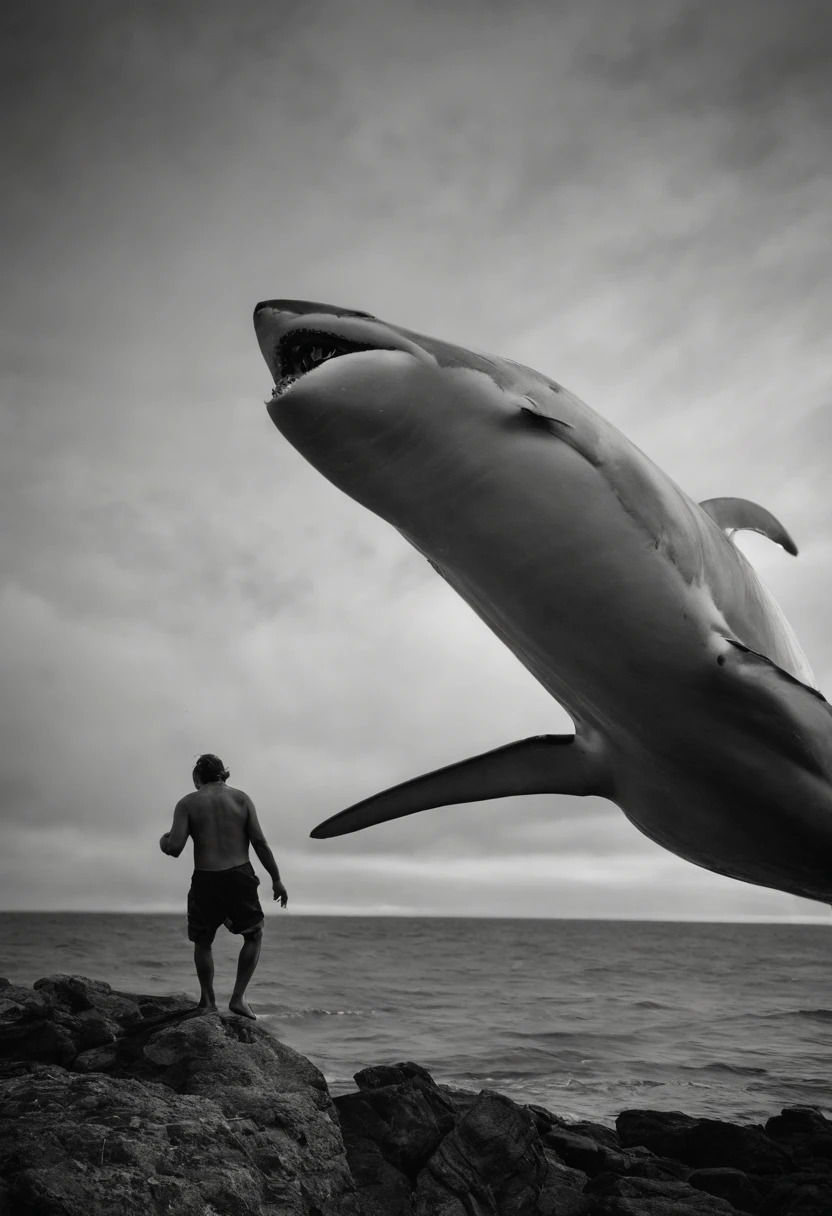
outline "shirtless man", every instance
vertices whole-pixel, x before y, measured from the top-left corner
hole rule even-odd
[[[264,919],[257,892],[259,880],[249,860],[249,843],[272,879],[274,898],[285,908],[289,899],[251,799],[243,792],[226,785],[229,772],[217,756],[206,753],[198,758],[192,774],[196,792],[185,795],[175,806],[172,829],[160,838],[160,849],[169,856],[179,857],[190,834],[193,840],[195,865],[187,906],[189,940],[194,943],[194,960],[201,990],[199,1007],[211,1011],[217,1010],[213,988],[214,966],[211,945],[219,925],[225,924],[232,933],[243,935],[234,990],[228,1006],[233,1013],[257,1020],[244,995],[259,960]]]

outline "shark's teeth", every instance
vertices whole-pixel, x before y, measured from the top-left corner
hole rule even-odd
[[[360,352],[394,348],[380,347],[314,331],[296,331],[285,336],[276,346],[273,355],[273,364],[276,381],[271,400],[279,396],[306,373],[333,359]]]
[[[296,330],[284,337],[275,350],[275,367],[280,369],[285,375],[302,374],[327,361],[354,353],[383,349],[372,344],[357,342],[339,336],[326,334],[316,331],[300,331]]]

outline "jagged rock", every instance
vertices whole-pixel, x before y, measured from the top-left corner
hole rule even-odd
[[[356,1150],[355,1146],[368,1140],[377,1146],[384,1161],[412,1180],[454,1125],[455,1115],[451,1102],[434,1084],[432,1080],[426,1081],[419,1075],[402,1082],[340,1096],[334,1099],[349,1159]]]
[[[794,1155],[790,1147],[773,1139],[761,1127],[740,1125],[709,1119],[692,1119],[677,1112],[625,1111],[618,1117],[617,1126],[623,1145],[631,1146],[640,1143],[654,1152],[680,1161],[695,1169],[726,1167],[744,1171],[759,1189],[766,1191],[775,1178],[795,1168]]]
[[[345,1134],[345,1145],[350,1169],[356,1185],[358,1199],[362,1216],[412,1216],[412,1184],[406,1175],[385,1160],[378,1145],[366,1138],[351,1138]]]
[[[380,1088],[403,1083],[414,1078],[419,1078],[431,1086],[435,1086],[435,1082],[428,1070],[421,1066],[412,1062],[401,1062],[396,1064],[373,1066],[361,1070],[354,1075],[354,1079],[360,1090]]]
[[[782,1109],[781,1113],[768,1119],[764,1128],[767,1134],[775,1139],[792,1143],[803,1137],[817,1133],[828,1134],[832,1131],[832,1121],[825,1118],[817,1108],[808,1106],[790,1106]]]
[[[566,1127],[552,1126],[542,1137],[543,1143],[553,1149],[564,1163],[583,1172],[592,1177],[612,1167],[612,1162],[621,1161],[621,1155],[598,1143],[586,1135]]]
[[[829,1216],[832,1211],[832,1176],[829,1172],[819,1173],[800,1172],[776,1181],[758,1210],[758,1216]]]
[[[640,1146],[633,1149],[623,1150],[619,1161],[610,1153],[610,1168],[623,1176],[647,1178],[657,1180],[667,1179],[687,1181],[691,1169],[683,1163],[670,1158],[659,1156]]]
[[[7,1059],[24,1059],[70,1067],[77,1054],[114,1042],[126,1028],[143,1020],[138,1004],[113,990],[108,984],[79,977],[57,975],[38,980],[34,990],[7,984],[3,987],[0,1005],[0,1057]]]
[[[336,1116],[322,1075],[310,1062],[245,1018],[196,1013],[192,1005],[114,992],[108,985],[78,977],[52,976],[39,983],[35,992],[4,985],[0,991],[24,1012],[5,1026],[23,1033],[5,1044],[10,1074],[0,1084],[0,1170],[8,1211],[60,1216],[146,1216],[213,1216],[360,1216]],[[76,1048],[92,1040],[99,1044],[78,1052]]]
[[[539,1132],[542,1134],[555,1124],[559,1126],[566,1126],[566,1121],[560,1118],[539,1104],[530,1103],[525,1106],[532,1114]]]
[[[689,1175],[687,1180],[691,1186],[727,1200],[736,1210],[754,1214],[758,1212],[762,1201],[761,1191],[754,1185],[743,1171],[728,1167],[714,1167],[695,1170]]]
[[[697,1124],[698,1120],[681,1112],[630,1109],[621,1112],[616,1120],[616,1128],[622,1146],[626,1148],[643,1146],[660,1156],[677,1159],[687,1133]]]
[[[805,1106],[785,1107],[780,1114],[769,1119],[765,1125],[765,1132],[773,1139],[789,1147],[794,1155],[795,1162],[805,1168],[811,1168],[818,1159],[832,1163],[832,1120],[826,1119],[817,1108]]]
[[[240,1216],[714,1216],[741,1211],[753,1216],[832,1216],[832,1122],[813,1108],[787,1108],[763,1127],[692,1118],[679,1112],[624,1111],[615,1129],[590,1121],[568,1121],[537,1105],[522,1106],[493,1091],[472,1092],[436,1084],[426,1070],[410,1061],[368,1068],[355,1075],[359,1090],[331,1102],[323,1077],[313,1065],[250,1020],[198,1010],[188,996],[154,997],[116,991],[101,981],[56,974],[27,989],[0,980],[0,1216]]]
[[[617,1176],[635,1176],[657,1179],[684,1179],[690,1171],[684,1164],[674,1160],[658,1156],[643,1146],[623,1150],[615,1133],[602,1125],[582,1123],[566,1126],[559,1123],[550,1125],[542,1135],[543,1143],[555,1151],[560,1159],[569,1166],[584,1171],[590,1178],[609,1172]],[[594,1138],[600,1132],[603,1138],[600,1142]]]
[[[591,1211],[593,1201],[583,1193],[587,1182],[587,1175],[581,1171],[564,1165],[551,1150],[543,1149],[547,1164],[547,1169],[534,1212],[534,1216],[583,1216]]]
[[[761,1127],[738,1125],[718,1120],[702,1119],[685,1136],[682,1150],[677,1156],[695,1168],[723,1166],[735,1168],[759,1177],[782,1174],[793,1165],[793,1156],[790,1151],[767,1135]]]
[[[554,1192],[568,1190],[562,1177],[555,1174],[543,1151],[532,1114],[502,1095],[484,1089],[476,1102],[444,1139],[417,1179],[413,1208],[414,1216],[464,1216],[471,1211],[483,1216],[523,1216],[541,1211],[553,1212]],[[587,1212],[587,1206],[575,1204],[574,1212]],[[540,1208],[541,1198],[547,1206]]]
[[[186,994],[166,995],[148,995],[124,992],[119,992],[118,995],[136,1003],[142,1015],[146,1019],[166,1014],[186,1012],[194,1007],[194,998]]]
[[[34,989],[44,994],[54,1004],[76,1015],[94,1010],[121,1026],[128,1026],[141,1020],[142,1016],[137,1002],[113,991],[110,985],[102,981],[91,980],[84,977],[55,974],[35,981]]]
[[[589,1216],[733,1216],[735,1209],[725,1200],[695,1189],[686,1182],[675,1180],[661,1180],[605,1175],[589,1181],[585,1192],[596,1200],[590,1210]]]
[[[72,1063],[73,1070],[81,1073],[104,1072],[110,1072],[116,1064],[118,1057],[118,1052],[114,1043],[113,1045],[97,1047],[80,1053],[75,1057]]]
[[[441,1083],[438,1087],[443,1094],[448,1097],[458,1117],[464,1115],[478,1099],[479,1093],[474,1091],[461,1089]]]
[[[59,1216],[136,1216],[173,1210],[180,1216],[198,1216],[224,1202],[226,1211],[256,1212],[263,1183],[216,1103],[175,1095],[157,1086],[151,1090],[135,1080],[88,1077],[40,1065],[31,1075],[8,1083],[3,1096],[3,1122],[0,1126],[0,1168],[9,1186],[9,1202],[23,1210]],[[191,1129],[174,1144],[168,1126]],[[206,1141],[215,1147],[205,1152]]]
[[[0,1024],[14,1023],[20,1021],[29,1021],[46,1017],[52,1006],[47,997],[31,989],[11,984],[7,980],[0,991]]]
[[[623,1146],[616,1130],[600,1123],[584,1120],[572,1122],[557,1118],[555,1123],[580,1135],[586,1136],[600,1145],[615,1151],[620,1150]]]

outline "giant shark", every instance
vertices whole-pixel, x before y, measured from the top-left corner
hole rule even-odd
[[[731,537],[736,529],[754,529],[796,555],[795,543],[770,511],[734,497],[695,502],[618,430],[556,381],[508,359],[482,354],[383,322],[367,312],[289,299],[258,303],[253,318],[259,345],[276,384],[267,410],[282,435],[333,484],[398,529],[572,717],[575,734],[534,736],[414,778],[340,811],[312,830],[313,838],[338,836],[426,809],[522,794],[598,795],[613,801],[640,831],[672,853],[720,875],[832,904],[832,712],[784,615]]]

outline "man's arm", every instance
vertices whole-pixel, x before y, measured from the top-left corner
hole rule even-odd
[[[187,806],[182,799],[177,805],[174,811],[173,822],[171,830],[160,838],[160,847],[163,852],[172,857],[178,857],[185,847],[189,834],[189,822]]]
[[[247,796],[246,800],[248,810],[247,827],[248,839],[258,858],[271,877],[273,886],[274,900],[279,899],[282,907],[287,907],[288,897],[286,889],[281,881],[277,864],[258,819],[256,810],[252,801]]]

